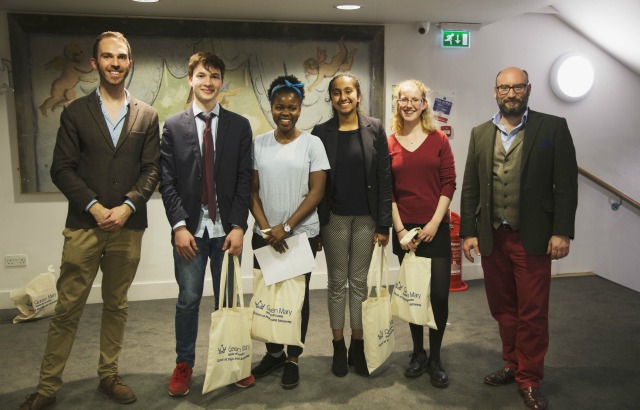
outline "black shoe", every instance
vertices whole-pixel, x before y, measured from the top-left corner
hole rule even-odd
[[[284,367],[281,384],[284,389],[292,389],[296,387],[299,383],[299,367],[297,362],[287,361]]]
[[[426,366],[426,370],[430,376],[430,381],[433,386],[440,388],[444,388],[448,387],[449,383],[448,375],[443,368],[439,357],[435,356],[431,356],[427,361]]]
[[[347,355],[347,351],[344,339],[337,340],[332,340],[334,351],[332,366],[332,372],[335,376],[339,377],[343,377],[348,374]]]
[[[269,374],[275,370],[285,365],[287,359],[286,355],[283,351],[279,357],[275,357],[268,353],[264,356],[259,365],[252,369],[252,373],[255,378],[260,378],[265,376]]]
[[[426,351],[424,350],[418,352],[413,352],[411,355],[411,359],[409,365],[406,369],[404,375],[409,378],[413,378],[418,377],[424,373],[426,369],[427,357]]]
[[[369,373],[364,352],[364,340],[360,339],[352,339],[351,344],[349,350],[349,363],[352,363],[355,369],[356,374],[365,377],[369,376]]]

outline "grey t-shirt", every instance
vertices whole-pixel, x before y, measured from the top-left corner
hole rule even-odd
[[[331,168],[323,145],[319,138],[305,131],[293,142],[286,144],[280,144],[276,139],[273,130],[255,137],[253,144],[253,169],[258,171],[260,183],[259,194],[268,223],[272,226],[286,222],[299,206],[309,192],[309,173]],[[294,234],[306,233],[309,238],[317,236],[319,232],[319,221],[316,209],[294,229]],[[260,228],[255,223],[254,232],[260,234]]]

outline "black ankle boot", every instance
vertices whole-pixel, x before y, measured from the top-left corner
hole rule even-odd
[[[364,341],[361,339],[351,339],[351,344],[349,348],[349,363],[355,367],[355,372],[359,375],[365,377],[369,376],[366,360],[364,352]]]
[[[354,365],[353,360],[353,343],[352,341],[348,349],[348,366],[350,367]]]
[[[348,371],[347,358],[347,351],[344,339],[338,340],[332,340],[334,350],[332,366],[332,372],[335,376],[339,377],[343,377],[347,375]]]
[[[409,365],[406,369],[404,373],[405,377],[412,378],[418,377],[424,373],[426,369],[427,357],[426,351],[423,349],[417,352],[414,351],[411,355],[411,359]]]
[[[431,355],[428,359],[426,366],[426,370],[430,376],[430,381],[433,386],[440,388],[444,388],[448,387],[449,383],[448,375],[443,368],[441,361],[439,356]]]

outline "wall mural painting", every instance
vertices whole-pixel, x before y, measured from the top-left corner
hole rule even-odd
[[[383,116],[382,57],[383,28],[379,26],[340,26],[256,23],[214,23],[223,26],[226,36],[204,30],[196,30],[189,36],[163,36],[162,27],[167,21],[158,19],[158,32],[153,35],[136,33],[130,20],[123,29],[121,20],[94,18],[97,24],[88,26],[82,33],[55,33],[55,27],[33,29],[37,24],[38,16],[9,14],[14,72],[24,73],[15,81],[21,184],[22,192],[57,192],[49,176],[49,169],[61,112],[65,103],[94,91],[99,82],[98,74],[90,65],[92,42],[96,35],[105,30],[121,31],[131,43],[134,66],[127,80],[127,88],[133,96],[150,104],[158,111],[161,125],[167,117],[184,109],[191,103],[190,88],[187,81],[187,60],[195,51],[211,51],[219,55],[226,64],[224,87],[218,99],[222,106],[249,119],[255,136],[273,128],[267,91],[272,80],[279,75],[293,74],[304,82],[306,94],[298,127],[308,130],[332,117],[327,88],[330,78],[340,72],[352,72],[360,77],[365,111],[379,117]],[[228,36],[234,25],[242,25],[242,36]],[[282,36],[283,25],[286,33],[297,32],[297,36]],[[276,33],[270,37],[259,33]],[[65,17],[82,21],[86,18]],[[54,16],[48,16],[49,27]],[[252,30],[246,30],[247,25],[254,26]],[[199,26],[207,22],[198,21]]]

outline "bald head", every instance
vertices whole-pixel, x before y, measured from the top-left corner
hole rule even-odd
[[[501,84],[505,84],[510,82],[509,80],[514,80],[510,83],[525,83],[525,84],[529,82],[528,75],[527,71],[516,67],[509,67],[502,70],[497,74],[496,79],[496,86]]]

